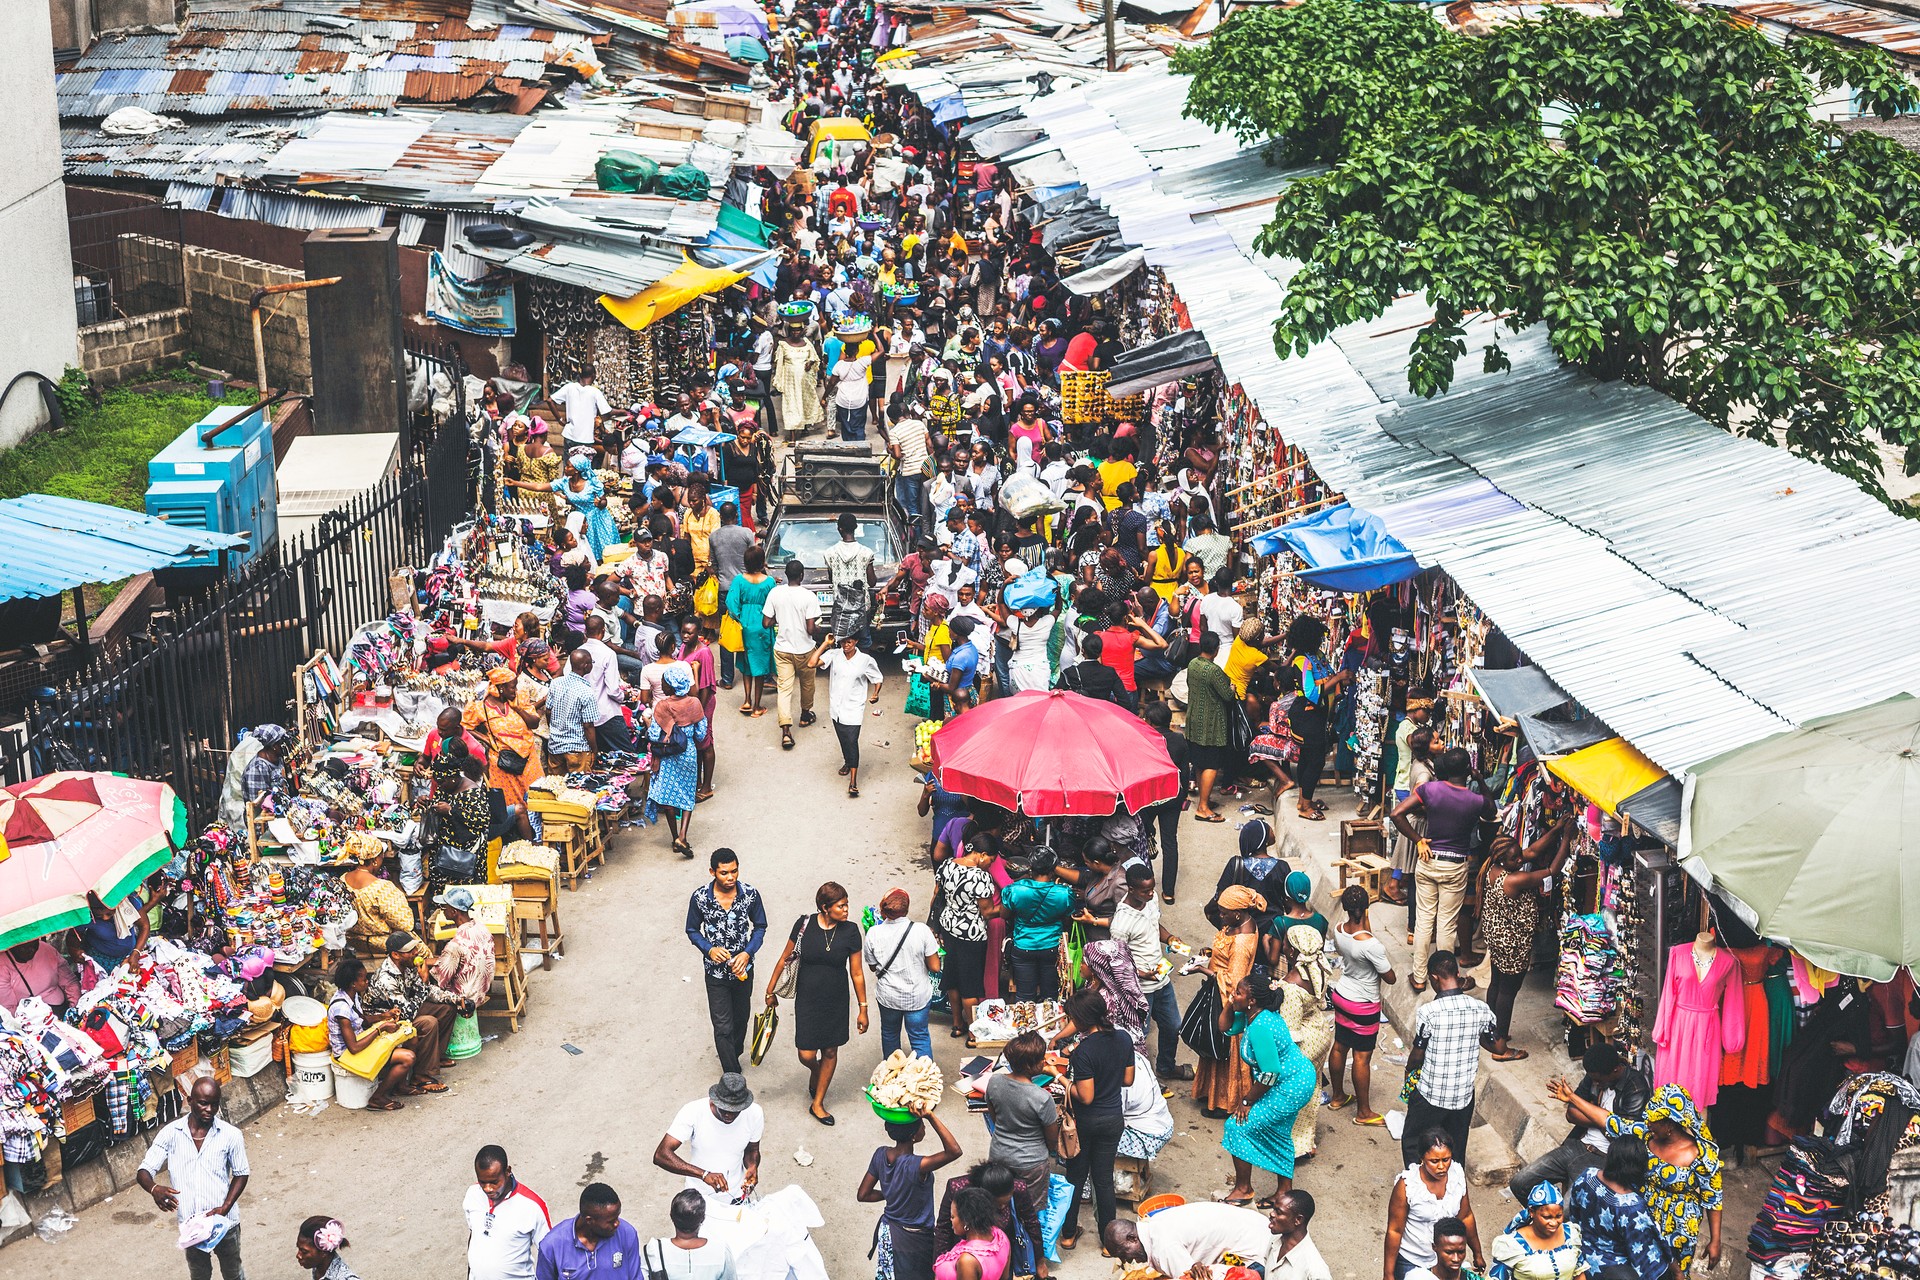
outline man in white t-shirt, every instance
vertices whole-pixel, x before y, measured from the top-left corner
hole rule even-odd
[[[758,1185],[765,1117],[741,1073],[727,1072],[704,1098],[693,1100],[681,1107],[657,1147],[652,1160],[656,1167],[686,1177],[688,1187],[700,1191],[711,1203],[734,1204]]]
[[[550,400],[564,412],[565,421],[562,436],[567,443],[591,446],[595,441],[600,417],[613,411],[612,407],[595,383],[595,370],[588,366],[572,381],[564,384],[551,394]]]
[[[776,667],[777,711],[784,749],[792,749],[793,706],[795,685],[799,687],[801,710],[799,724],[803,727],[814,723],[815,670],[810,661],[821,614],[820,602],[814,592],[801,585],[805,575],[805,565],[796,557],[786,563],[786,582],[769,591],[763,610],[763,619],[775,628],[773,647]]]
[[[869,705],[878,701],[883,678],[874,658],[860,649],[858,635],[849,634],[837,637],[838,643],[829,648],[835,637],[825,636],[810,658],[811,665],[827,671],[829,679],[829,714],[843,757],[839,775],[848,779],[848,798],[858,798],[859,736]]]
[[[1204,625],[1220,637],[1222,654],[1228,651],[1244,618],[1244,609],[1240,602],[1223,590],[1224,583],[1218,579],[1209,582],[1203,581],[1204,594],[1194,606]]]
[[[551,1227],[550,1214],[543,1199],[517,1181],[501,1146],[482,1146],[474,1161],[476,1182],[466,1193],[462,1209],[470,1234],[467,1254],[469,1280],[535,1280],[538,1246]]]
[[[863,959],[867,970],[875,978],[881,1021],[881,1044],[884,1057],[899,1049],[903,1023],[910,1052],[917,1056],[933,1057],[928,1027],[929,1009],[934,993],[934,980],[941,968],[940,944],[925,924],[907,918],[911,903],[907,891],[896,887],[882,897],[879,906],[882,919],[866,934]]]
[[[843,355],[834,365],[830,375],[835,383],[834,399],[837,425],[841,439],[851,441],[864,441],[870,391],[869,371],[872,361],[871,355],[854,358]]]

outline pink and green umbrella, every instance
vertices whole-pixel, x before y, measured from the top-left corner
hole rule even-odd
[[[86,895],[93,893],[109,906],[116,906],[143,880],[171,859],[175,847],[186,841],[187,825],[185,807],[169,785],[107,773],[57,772],[0,790],[0,929],[0,948],[87,923],[91,917]]]

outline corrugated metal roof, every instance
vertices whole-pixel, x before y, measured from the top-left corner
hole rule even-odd
[[[208,117],[236,111],[380,110],[402,101],[463,102],[490,94],[520,102],[525,82],[541,82],[559,41],[580,37],[536,26],[472,28],[464,0],[399,0],[386,4],[312,0],[272,7],[259,4],[232,6],[213,0],[195,0],[176,35],[110,33],[100,38],[57,80],[56,95],[63,118],[100,118],[121,106],[136,105],[160,113]],[[175,79],[179,72],[208,72],[206,80]]]
[[[0,543],[11,548],[8,556],[0,558],[0,600],[45,598],[84,584],[113,581],[167,566],[216,550],[243,547],[244,539],[219,532],[178,528],[144,514],[102,504],[38,494],[0,501]]]
[[[1098,77],[1085,88],[1034,100],[1023,109],[1066,159],[1173,284],[1230,377],[1305,451],[1324,480],[1358,506],[1376,510],[1484,478],[1524,505],[1520,511],[1405,539],[1424,565],[1438,565],[1560,686],[1670,774],[1813,717],[1920,690],[1920,525],[1896,517],[1840,476],[1778,448],[1731,436],[1648,389],[1596,382],[1557,365],[1539,331],[1504,338],[1514,369],[1490,376],[1467,364],[1449,395],[1422,401],[1406,390],[1405,365],[1414,330],[1431,316],[1422,299],[1403,299],[1374,323],[1346,328],[1298,359],[1274,354],[1271,328],[1294,264],[1262,258],[1250,246],[1269,213],[1264,201],[1292,176],[1182,115],[1186,82],[1160,67]],[[1878,642],[1860,661],[1834,660],[1834,627],[1872,608]]]

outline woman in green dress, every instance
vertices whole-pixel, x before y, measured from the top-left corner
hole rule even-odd
[[[740,714],[755,717],[766,714],[761,704],[766,686],[773,673],[773,632],[764,619],[764,604],[776,583],[766,571],[765,550],[756,543],[743,553],[743,567],[730,584],[723,607],[741,628],[743,647],[741,662],[745,676]]]
[[[1297,1048],[1292,1031],[1279,1010],[1289,984],[1275,980],[1269,971],[1257,967],[1239,984],[1228,1007],[1235,1022],[1252,1012],[1241,1037],[1240,1054],[1252,1071],[1252,1084],[1224,1127],[1223,1146],[1234,1162],[1235,1185],[1217,1199],[1232,1204],[1246,1206],[1253,1200],[1252,1171],[1256,1166],[1277,1175],[1277,1196],[1291,1188],[1295,1161],[1293,1130],[1296,1118],[1318,1087],[1316,1067]]]

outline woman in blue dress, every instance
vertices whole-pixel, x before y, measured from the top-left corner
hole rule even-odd
[[[708,724],[702,704],[691,695],[692,680],[686,671],[673,666],[664,673],[663,682],[667,696],[656,700],[652,707],[652,723],[648,732],[656,767],[649,789],[649,819],[658,810],[665,810],[674,850],[686,859],[695,856],[689,837],[691,815],[697,803],[698,744],[707,733]]]
[[[740,714],[757,717],[765,714],[761,702],[774,673],[773,630],[764,619],[764,605],[775,584],[766,567],[764,547],[756,544],[747,548],[743,556],[744,569],[735,575],[723,603],[724,610],[740,627],[743,647],[740,661],[746,675]]]
[[[593,470],[590,459],[583,456],[572,459],[571,473],[555,480],[551,486],[584,520],[583,533],[596,563],[603,559],[606,548],[619,540],[619,533],[613,516],[608,507],[603,483]]]
[[[1291,1188],[1295,1158],[1293,1129],[1296,1117],[1318,1087],[1315,1065],[1301,1053],[1280,1010],[1286,985],[1258,966],[1239,984],[1226,1008],[1237,1025],[1251,1013],[1241,1038],[1240,1055],[1252,1071],[1252,1084],[1224,1127],[1223,1146],[1234,1162],[1235,1185],[1217,1199],[1243,1207],[1253,1202],[1252,1175],[1255,1167],[1274,1173],[1279,1181],[1276,1195]]]

